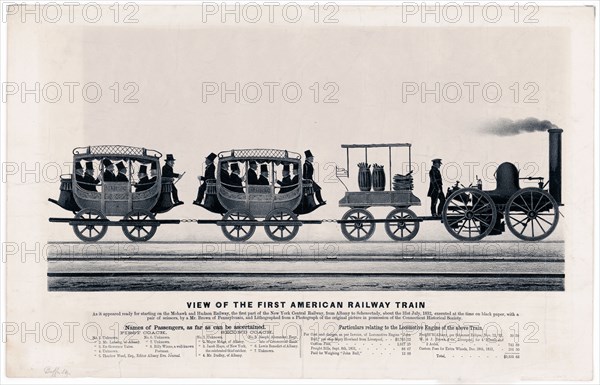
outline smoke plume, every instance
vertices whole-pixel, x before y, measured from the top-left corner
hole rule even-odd
[[[484,125],[481,129],[481,131],[489,134],[500,136],[514,136],[523,133],[547,131],[549,129],[555,129],[559,127],[547,120],[541,121],[532,117],[514,121],[510,119],[502,118]]]

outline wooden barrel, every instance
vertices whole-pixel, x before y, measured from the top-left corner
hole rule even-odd
[[[386,184],[385,173],[383,167],[374,167],[373,169],[372,176],[372,180],[373,190],[376,191],[384,191],[385,189]]]
[[[61,176],[61,180],[60,189],[62,191],[72,191],[72,181],[70,175],[69,177],[65,177]]]
[[[216,184],[216,180],[208,180],[206,183],[207,188],[206,189],[206,194],[209,195],[216,195],[217,193]]]
[[[371,175],[370,168],[368,167],[359,167],[358,178],[358,183],[360,191],[370,191],[371,189]]]

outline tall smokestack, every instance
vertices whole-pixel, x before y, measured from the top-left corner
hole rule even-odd
[[[549,137],[549,192],[557,202],[559,204],[561,204],[561,188],[562,184],[561,161],[561,138],[563,130],[558,128],[548,129]]]

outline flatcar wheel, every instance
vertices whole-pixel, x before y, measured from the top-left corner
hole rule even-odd
[[[140,224],[132,225],[123,225],[122,230],[125,236],[130,240],[136,242],[141,242],[150,240],[155,235],[158,225],[149,223],[141,225]],[[123,217],[123,221],[144,221],[153,222],[155,218],[154,214],[147,210],[139,209],[134,209]]]
[[[266,234],[274,241],[279,242],[286,242],[292,240],[297,234],[299,230],[299,225],[288,224],[291,222],[297,222],[297,215],[288,209],[282,208],[273,210],[266,216],[266,221],[278,222],[277,225],[270,225],[264,226]]]
[[[559,218],[559,206],[553,197],[546,191],[536,188],[526,188],[516,192],[507,202],[505,215],[507,225],[511,232],[520,239],[527,241],[539,241],[549,236],[556,228]]]
[[[415,213],[408,209],[404,208],[399,208],[390,212],[386,218],[385,229],[386,232],[391,239],[397,241],[408,241],[414,238],[417,234],[421,224],[417,221],[406,221],[406,219],[416,219],[417,217]]]
[[[241,242],[246,241],[251,238],[255,231],[256,227],[254,224],[233,224],[229,225],[223,225],[222,230],[225,236],[230,240],[236,242]],[[230,210],[224,215],[223,220],[224,222],[230,221],[243,222],[243,221],[254,222],[254,217],[250,213],[244,210]]]
[[[486,192],[473,188],[463,188],[452,193],[447,199],[443,209],[442,218],[444,224],[448,232],[457,239],[463,241],[477,241],[482,239],[492,231],[495,225],[497,217],[497,209],[492,199]]]
[[[85,242],[95,242],[101,239],[106,234],[108,227],[107,225],[93,224],[81,224],[72,226],[76,236],[81,240]],[[75,220],[107,220],[106,216],[98,210],[94,209],[81,209],[75,216]]]
[[[372,214],[366,209],[355,208],[346,212],[342,218],[342,220],[350,220],[355,222],[345,223],[341,223],[341,230],[343,235],[350,241],[366,241],[375,233],[376,224],[372,222],[361,222],[365,220],[373,220],[374,218]]]

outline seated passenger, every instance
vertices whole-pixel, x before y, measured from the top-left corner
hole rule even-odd
[[[225,162],[221,162],[220,177],[220,181],[221,183],[226,185],[230,184],[229,181],[230,176],[228,171],[229,167],[228,163],[224,161]]]
[[[120,161],[117,165],[118,173],[116,177],[116,181],[119,182],[129,182],[129,180],[126,175],[127,173],[127,169],[122,161]]]
[[[80,187],[85,189],[84,184],[84,173],[83,168],[80,162],[79,161],[75,163],[75,176],[77,183]]]
[[[114,174],[114,165],[111,161],[110,159],[104,159],[102,163],[105,169],[105,170],[102,175],[102,178],[104,182],[112,182],[116,181],[116,178]]]
[[[141,165],[139,170],[138,173],[138,177],[139,179],[135,191],[138,192],[145,191],[152,187],[153,184],[149,181],[149,179],[147,175],[147,166],[143,165]]]
[[[243,185],[242,184],[242,180],[240,176],[240,169],[238,164],[237,162],[231,164],[231,174],[229,177],[229,186],[225,186],[232,191],[239,193],[244,193]]]
[[[84,184],[80,186],[89,191],[97,191],[96,187],[94,187],[100,183],[98,179],[94,177],[94,169],[93,162],[91,161],[87,161],[86,164],[85,174],[83,180]]]
[[[249,168],[247,178],[248,184],[249,185],[257,185],[258,183],[258,177],[257,173],[258,165],[256,161],[252,160],[249,163],[250,170]]]
[[[283,169],[282,173],[283,177],[281,181],[277,181],[277,182],[281,187],[279,191],[280,194],[286,193],[294,190],[294,187],[289,187],[293,185],[293,184],[292,180],[290,176],[290,165],[286,163],[283,167]]]
[[[261,165],[261,174],[259,178],[258,177],[257,185],[269,185],[269,178],[268,180],[269,172],[268,167],[265,163],[265,165]]]

